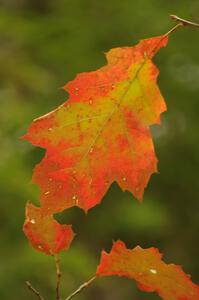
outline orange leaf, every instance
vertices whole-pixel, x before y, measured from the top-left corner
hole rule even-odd
[[[34,206],[32,204],[28,203],[26,207],[26,220],[24,226],[24,231],[31,243],[34,248],[48,255],[52,255],[59,252],[63,249],[68,249],[72,240],[73,240],[74,235],[70,225],[61,225],[54,220],[52,216],[47,216],[41,209]]]
[[[190,281],[190,276],[185,274],[181,268],[182,267],[172,264],[166,264],[161,259],[162,256],[156,248],[143,249],[138,246],[133,249],[127,249],[124,243],[118,240],[113,246],[110,253],[102,252],[101,261],[97,269],[97,276],[109,276],[113,275],[124,276],[136,280],[140,289],[149,292],[157,292],[162,299],[167,300],[199,300],[199,287]]]
[[[150,125],[159,123],[161,113],[167,109],[156,82],[157,81],[158,71],[151,59],[159,49],[167,44],[167,36],[161,36],[143,40],[137,46],[112,49],[105,55],[109,64],[96,71],[80,74],[65,86],[65,90],[70,94],[67,102],[48,114],[36,119],[30,127],[25,137],[35,145],[42,147],[46,149],[45,157],[35,169],[33,176],[33,181],[40,186],[40,200],[42,209],[52,214],[76,205],[87,211],[100,202],[111,184],[116,181],[123,190],[129,190],[136,198],[141,199],[146,186],[152,173],[157,172],[157,161],[149,128]]]

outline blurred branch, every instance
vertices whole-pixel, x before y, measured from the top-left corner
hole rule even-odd
[[[170,17],[174,20],[183,24],[183,26],[188,26],[199,27],[199,24],[194,22],[189,21],[181,18],[175,15],[170,15]]]
[[[60,264],[60,260],[58,255],[56,254],[55,253],[54,257],[56,269],[57,282],[56,287],[56,300],[61,300],[60,293],[60,287],[61,277]]]
[[[178,22],[177,25],[176,25],[170,30],[165,34],[167,36],[174,32],[174,30],[175,32],[177,28],[186,26],[190,26],[199,28],[199,24],[189,21],[185,19],[183,19],[175,15],[170,15],[171,19],[172,19]]]
[[[68,296],[65,300],[69,300],[73,298],[73,297],[79,293],[84,289],[90,285],[96,278],[96,276],[93,277],[89,280],[81,285],[78,289]]]
[[[39,300],[44,300],[44,299],[37,290],[33,287],[29,281],[26,281],[26,284],[29,290],[35,294]]]

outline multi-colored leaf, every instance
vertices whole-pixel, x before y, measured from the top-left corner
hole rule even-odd
[[[167,264],[161,260],[162,256],[156,248],[143,249],[138,246],[133,249],[127,249],[124,243],[120,241],[114,242],[114,244],[110,253],[103,252],[102,254],[100,263],[97,269],[97,276],[109,276],[113,275],[124,276],[134,280],[137,282],[139,288],[147,292],[155,292],[165,300],[199,300],[199,287],[190,280],[190,276],[184,273],[181,267],[173,264]]]
[[[45,157],[35,168],[32,181],[40,186],[40,200],[42,214],[50,218],[56,213],[76,205],[87,211],[100,202],[111,184],[116,181],[123,190],[129,190],[137,199],[142,199],[144,189],[152,173],[157,172],[157,161],[149,128],[150,125],[159,123],[161,113],[167,109],[157,85],[158,71],[151,59],[161,47],[166,46],[168,37],[165,35],[143,40],[136,46],[112,49],[106,55],[107,65],[96,71],[80,74],[72,81],[65,85],[65,89],[69,94],[69,100],[55,110],[37,119],[33,122],[24,138],[30,141],[35,145],[46,149]],[[24,231],[32,242],[35,231]]]
[[[40,207],[38,208],[29,203],[28,203],[26,207],[26,220],[24,226],[24,231],[30,240],[33,247],[38,250],[48,255],[52,255],[57,253],[64,249],[68,249],[72,240],[73,240],[74,234],[72,230],[70,225],[61,225],[52,218],[54,217],[45,214]]]

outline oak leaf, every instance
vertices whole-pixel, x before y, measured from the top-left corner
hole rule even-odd
[[[127,249],[125,245],[121,240],[114,243],[114,244],[110,253],[103,252],[102,254],[100,263],[97,269],[97,276],[109,276],[113,275],[124,276],[134,280],[138,283],[139,288],[147,292],[157,292],[161,298],[165,300],[199,300],[199,287],[190,280],[190,276],[185,274],[180,266],[172,264],[167,264],[162,261],[162,256],[156,248],[143,249],[138,246],[133,249]]]
[[[54,220],[52,216],[47,215],[43,212],[41,208],[38,208],[33,205],[28,203],[26,207],[26,220],[24,224],[24,231],[27,236],[31,242],[32,246],[37,250],[43,252],[48,255],[53,255],[59,252],[64,249],[68,249],[72,240],[73,240],[74,234],[72,230],[70,225],[61,225],[56,221]]]
[[[106,55],[107,65],[96,71],[80,74],[72,81],[66,84],[64,88],[69,94],[69,100],[55,110],[35,120],[24,137],[35,145],[46,149],[46,154],[40,164],[35,168],[32,181],[40,186],[40,200],[42,208],[52,214],[76,205],[87,211],[100,202],[111,184],[116,181],[123,190],[129,190],[137,199],[142,199],[144,189],[147,184],[152,173],[157,172],[157,162],[149,126],[160,122],[160,114],[166,110],[166,106],[157,85],[158,70],[151,59],[159,49],[167,44],[167,35],[142,40],[137,46],[111,49]]]

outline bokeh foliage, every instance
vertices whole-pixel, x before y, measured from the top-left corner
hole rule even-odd
[[[0,77],[0,136],[1,140],[0,155],[0,165],[1,205],[0,213],[1,231],[0,248],[1,254],[0,283],[0,298],[5,300],[9,299],[34,299],[26,288],[24,282],[28,279],[43,292],[47,299],[54,299],[55,272],[52,259],[36,252],[29,245],[22,232],[25,204],[28,199],[37,203],[38,189],[30,183],[32,169],[43,155],[43,150],[34,148],[20,138],[25,132],[32,119],[51,110],[64,101],[68,95],[60,88],[77,73],[96,69],[105,63],[103,52],[117,46],[134,45],[139,39],[164,33],[174,25],[168,16],[171,12],[199,22],[199,0],[167,0],[100,0],[0,0]],[[154,175],[146,191],[142,206],[128,193],[122,193],[116,185],[112,186],[101,205],[91,210],[86,217],[79,208],[73,208],[56,217],[65,223],[72,223],[77,236],[70,250],[62,255],[63,282],[62,287],[65,296],[94,274],[101,249],[109,250],[113,239],[122,238],[129,248],[139,244],[143,247],[156,246],[165,254],[165,261],[183,265],[186,272],[192,274],[193,281],[199,282],[199,262],[198,258],[199,238],[199,186],[198,182],[199,166],[199,33],[197,29],[184,28],[175,33],[171,38],[168,47],[160,52],[155,60],[160,70],[159,84],[168,105],[168,112],[163,115],[161,127],[153,126],[153,132],[159,164],[160,175]],[[117,300],[124,299],[159,299],[157,295],[141,293],[128,279],[114,278],[100,280],[76,299],[91,299]]]

